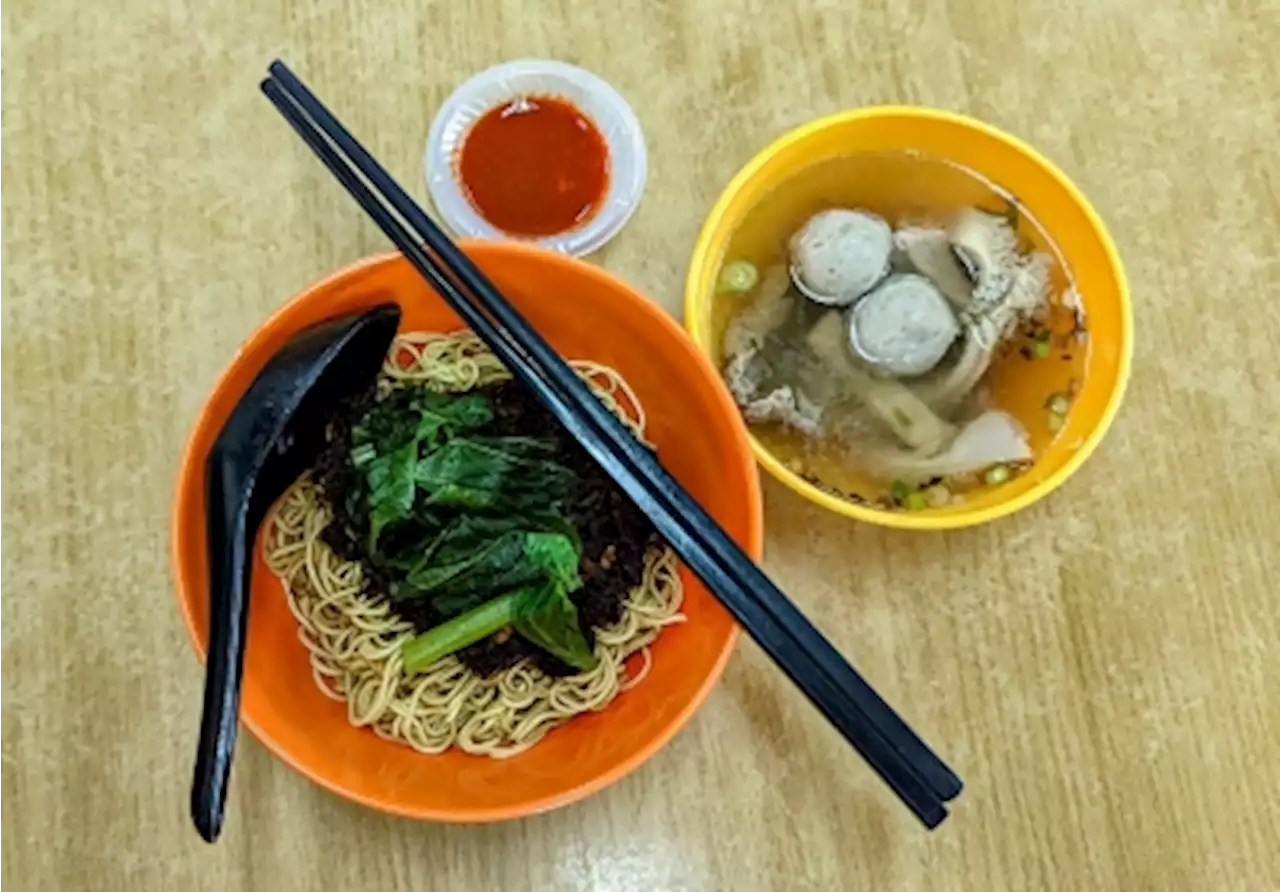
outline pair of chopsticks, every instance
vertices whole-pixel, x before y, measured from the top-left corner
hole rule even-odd
[[[902,720],[639,441],[603,405],[556,352],[283,62],[275,61],[261,86],[264,93],[313,151],[412,264],[512,372],[637,504],[691,570],[929,829],[947,817],[945,804],[963,788],[960,779]]]

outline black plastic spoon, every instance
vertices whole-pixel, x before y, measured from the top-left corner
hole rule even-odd
[[[210,621],[203,709],[191,796],[191,814],[197,830],[207,842],[216,841],[222,827],[231,763],[236,741],[252,568],[252,551],[257,531],[271,505],[314,460],[323,445],[325,417],[336,402],[368,386],[380,367],[398,327],[401,312],[396,304],[384,304],[361,314],[335,318],[299,333],[272,357],[230,414],[207,459],[207,526],[210,584]]]

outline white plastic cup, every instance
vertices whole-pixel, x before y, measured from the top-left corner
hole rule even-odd
[[[532,59],[507,62],[483,71],[460,85],[440,108],[430,128],[424,158],[424,173],[429,193],[444,222],[459,236],[496,240],[527,242],[568,255],[581,256],[597,250],[619,232],[637,208],[647,177],[647,155],[640,123],[630,106],[612,86],[586,70],[557,61]],[[553,236],[526,238],[504,232],[485,220],[469,201],[457,177],[455,157],[472,125],[489,111],[522,96],[552,96],[569,101],[593,122],[605,141],[609,154],[608,190],[595,213],[580,225]]]

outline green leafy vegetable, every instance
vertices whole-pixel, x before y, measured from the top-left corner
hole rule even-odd
[[[542,570],[527,560],[526,538],[535,534],[513,532],[489,541],[468,557],[451,563],[433,562],[410,573],[408,581],[417,596],[431,595],[435,606],[446,614],[455,612],[459,605],[479,601],[492,594],[539,581],[543,575]],[[452,609],[445,609],[444,604],[453,604]]]
[[[427,391],[426,397],[417,407],[421,416],[415,432],[418,438],[430,448],[438,444],[445,435],[454,435],[477,429],[492,420],[492,412],[487,402],[481,395],[471,395],[453,398],[451,402],[441,402],[450,399],[442,395]]]
[[[363,473],[368,492],[366,501],[370,516],[369,551],[375,553],[382,531],[390,525],[407,519],[412,512],[415,496],[414,472],[422,445],[431,448],[453,433],[477,429],[492,420],[492,411],[483,395],[452,397],[423,389],[401,388],[373,407],[352,431],[352,466]]]
[[[431,596],[436,609],[445,615],[451,615],[472,606],[494,593],[551,579],[571,591],[581,586],[576,573],[580,555],[573,541],[559,533],[509,531],[490,539],[472,539],[472,546],[465,549],[459,547],[456,540],[432,551],[408,574],[406,590],[399,592],[399,598]]]
[[[352,441],[353,451],[359,451],[361,447],[372,446],[377,454],[385,454],[413,439],[419,416],[415,406],[416,395],[408,389],[392,391],[389,396],[372,407],[352,430]]]
[[[412,511],[415,489],[414,474],[417,458],[417,443],[411,440],[388,455],[380,455],[368,463],[367,474],[370,489],[369,500],[371,529],[369,542],[371,550],[375,547],[381,531],[390,523],[404,519]]]
[[[494,598],[415,637],[402,646],[402,655],[406,672],[413,673],[422,671],[440,659],[479,641],[511,625],[520,635],[570,665],[581,670],[593,669],[599,662],[581,630],[577,609],[561,584],[549,581],[540,586],[528,587]]]
[[[510,511],[560,503],[566,498],[574,479],[572,472],[553,461],[523,457],[530,449],[527,438],[513,438],[515,443],[507,443],[505,438],[470,439],[457,437],[425,456],[417,465],[415,480],[427,493],[430,504]]]
[[[582,670],[592,669],[598,661],[581,630],[578,612],[563,585],[553,581],[538,588],[524,590],[514,604],[513,625],[519,634],[569,665]]]
[[[552,533],[531,533],[526,535],[524,545],[527,562],[552,581],[569,591],[574,591],[581,587],[581,580],[578,574],[580,555],[578,544],[562,534]]]
[[[589,668],[596,662],[570,594],[580,588],[581,543],[563,510],[578,478],[557,460],[557,442],[548,438],[491,435],[485,432],[495,415],[484,394],[450,395],[406,386],[391,392],[366,412],[351,432],[350,460],[357,477],[356,492],[348,494],[348,507],[362,506],[370,519],[364,557],[384,573],[392,601],[428,598],[434,611],[447,620],[404,645],[405,666],[412,673],[507,626],[572,667]]]
[[[443,394],[421,388],[405,387],[396,390],[369,410],[352,432],[352,443],[355,449],[371,443],[379,454],[385,454],[413,439],[432,449],[446,437],[477,430],[493,420],[492,410],[483,394],[471,394],[460,396]]]

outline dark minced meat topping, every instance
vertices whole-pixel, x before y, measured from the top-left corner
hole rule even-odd
[[[594,629],[615,624],[621,617],[626,596],[642,579],[646,552],[659,541],[652,523],[598,465],[522,385],[509,381],[483,388],[496,414],[488,432],[498,436],[515,435],[544,437],[557,442],[557,461],[576,472],[578,480],[567,507],[568,518],[577,529],[583,550],[580,572],[585,585],[569,596],[576,603],[586,639],[594,645]],[[316,462],[315,477],[334,518],[323,533],[323,540],[344,560],[363,561],[362,544],[368,529],[368,517],[347,502],[357,480],[349,459],[351,426],[376,402],[374,387],[338,405],[328,426],[328,443]],[[531,657],[543,671],[553,675],[571,675],[575,670],[519,636],[503,631],[458,652],[459,658],[476,673],[487,676]],[[394,609],[420,633],[444,621],[425,598],[398,602]],[[388,581],[377,569],[366,563],[363,570],[367,594],[381,598],[388,588]]]

